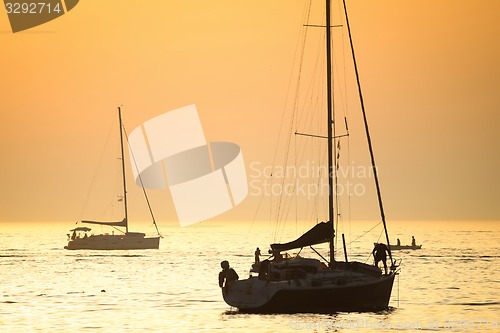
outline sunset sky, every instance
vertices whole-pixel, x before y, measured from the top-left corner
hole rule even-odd
[[[123,118],[128,132],[157,115],[187,105],[196,104],[207,140],[235,142],[241,147],[250,179],[253,166],[272,165],[283,109],[290,99],[287,94],[303,18],[304,0],[206,1],[109,1],[83,0],[68,13],[52,21],[24,32],[12,33],[5,10],[0,13],[0,151],[1,155],[0,222],[72,222],[84,218],[99,218],[88,209],[81,215],[94,174],[101,158],[104,171],[115,172],[117,155],[102,155],[104,142],[110,134],[110,145],[117,139],[116,108],[122,104]],[[380,177],[388,220],[500,220],[500,27],[500,2],[493,0],[348,0],[347,5]],[[261,197],[250,194],[242,204],[212,220],[252,221]],[[150,192],[158,221],[176,221],[176,214],[168,191]],[[374,204],[359,199],[359,211],[352,213],[354,219],[379,219]],[[108,183],[94,183],[91,201],[108,200]],[[310,24],[322,24],[323,1],[314,1]],[[353,122],[351,135],[365,136]],[[366,143],[353,140],[352,149]],[[132,205],[131,216],[141,216]],[[364,145],[359,151],[366,153]]]

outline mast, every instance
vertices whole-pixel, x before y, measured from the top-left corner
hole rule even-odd
[[[333,122],[332,115],[333,117],[332,84],[332,70],[331,57],[332,53],[331,46],[331,0],[326,0],[326,43],[327,77],[327,107],[328,149],[328,171],[329,197],[328,201],[329,211],[329,220],[332,225],[333,230],[334,228],[334,199],[333,176],[334,171],[333,162],[333,127],[332,129]],[[329,242],[330,256],[330,268],[332,268],[334,263],[334,245],[335,229]]]
[[[125,168],[125,161],[124,154],[123,137],[122,122],[121,113],[121,109],[122,108],[118,107],[119,120],[120,132],[120,136],[121,158],[122,166],[123,188],[124,210],[125,221],[126,233],[128,233],[128,218],[127,199],[126,181]]]
[[[346,20],[347,29],[348,33],[355,72],[356,79],[362,112],[365,130],[367,138],[369,149],[371,161],[371,165],[374,173],[374,177],[376,188],[379,206],[380,213],[384,228],[387,243],[388,251],[391,262],[391,266],[393,265],[392,252],[391,254],[389,237],[386,223],[384,210],[382,202],[381,193],[378,177],[371,140],[365,109],[359,76],[355,55],[353,43],[350,28],[347,9],[345,0],[343,0],[343,3]]]

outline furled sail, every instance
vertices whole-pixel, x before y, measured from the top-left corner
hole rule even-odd
[[[86,227],[79,227],[69,230],[72,231],[81,231],[86,232],[91,231],[91,229]]]
[[[312,228],[304,234],[297,239],[293,241],[286,243],[282,244],[276,243],[271,245],[272,250],[285,251],[292,249],[304,247],[322,243],[329,242],[333,238],[334,234],[332,222],[322,222],[317,224]]]
[[[80,221],[83,223],[92,224],[104,225],[121,227],[125,227],[127,226],[127,222],[125,218],[121,221],[115,222],[110,222],[102,221],[104,222],[98,221],[92,221],[84,220]]]

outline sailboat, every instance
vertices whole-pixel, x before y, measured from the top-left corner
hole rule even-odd
[[[326,90],[327,102],[326,118],[328,149],[328,220],[317,224],[297,239],[291,242],[270,244],[272,259],[256,262],[252,267],[249,278],[238,280],[234,274],[223,273],[229,269],[227,261],[220,263],[224,270],[219,277],[223,298],[226,303],[242,312],[257,313],[295,313],[299,312],[328,313],[339,311],[380,311],[388,308],[394,281],[399,269],[388,246],[389,238],[371,140],[363,102],[345,2],[344,7],[345,14],[364,124],[370,155],[381,218],[385,233],[386,243],[385,247],[390,259],[389,269],[382,270],[377,266],[355,261],[348,260],[344,235],[342,237],[345,257],[343,262],[335,258],[334,241],[336,237],[334,227],[334,212],[336,191],[334,187],[334,176],[338,161],[334,159],[333,151],[336,147],[335,125],[333,119],[332,56],[331,35],[331,0],[326,0]],[[302,249],[309,247],[323,259],[308,258],[297,255],[293,256],[283,252],[295,249]],[[329,243],[329,260],[325,259],[311,246],[324,243]],[[230,280],[229,275],[233,276]]]
[[[113,230],[112,234],[90,234],[91,228],[85,227],[79,227],[69,230],[73,233],[68,235],[68,245],[63,248],[70,250],[123,250],[146,249],[158,249],[161,236],[159,232],[145,191],[144,192],[152,218],[159,236],[151,237],[146,237],[145,233],[129,231],[128,218],[127,196],[123,136],[123,129],[120,106],[118,112],[120,131],[121,162],[122,166],[123,195],[122,197],[124,204],[124,218],[120,221],[100,221],[82,220],[80,223],[109,226],[117,230],[117,235]]]

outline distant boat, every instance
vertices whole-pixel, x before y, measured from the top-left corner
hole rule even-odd
[[[422,245],[415,245],[417,244],[409,245],[397,245],[392,244],[394,245],[390,245],[390,249],[394,251],[397,250],[417,250],[422,248]]]
[[[331,27],[330,0],[326,0],[326,36],[327,64],[326,77],[327,81],[325,125],[328,131],[327,139],[328,143],[328,180],[329,187],[328,210],[328,221],[317,224],[296,240],[286,243],[270,245],[273,258],[254,264],[252,271],[259,274],[245,279],[238,280],[237,275],[229,266],[227,260],[221,263],[223,270],[219,276],[219,283],[222,288],[222,295],[226,303],[242,312],[263,313],[278,313],[303,312],[320,313],[336,311],[377,311],[387,309],[395,277],[399,273],[390,251],[386,248],[390,258],[390,270],[384,272],[376,266],[354,261],[348,261],[343,234],[345,261],[337,261],[334,255],[334,243],[335,233],[333,221],[338,214],[334,214],[337,192],[334,188],[335,174],[339,164],[333,153],[341,139],[349,134],[334,136],[335,126],[332,104],[333,99],[331,86],[332,76]],[[374,175],[381,217],[386,235],[387,244],[390,244],[381,197],[370,137],[360,90],[359,89],[364,122]],[[329,243],[329,261],[314,250],[322,260],[297,256],[292,257],[286,253],[280,253],[291,250],[307,248],[322,243]]]
[[[390,245],[390,249],[393,250],[417,250],[422,248],[422,245],[417,245],[415,239],[413,235],[412,237],[412,241],[411,245],[401,245],[400,241],[401,240],[397,239],[397,244],[393,245],[395,244]]]
[[[119,123],[120,129],[120,139],[123,186],[123,196],[119,199],[124,201],[124,218],[120,221],[96,221],[82,220],[81,223],[89,224],[104,225],[113,227],[119,232],[114,235],[114,231],[110,234],[89,235],[91,229],[87,227],[79,227],[69,230],[73,233],[68,235],[68,245],[63,248],[70,250],[81,250],[85,249],[94,250],[122,250],[145,249],[159,249],[160,234],[154,237],[148,237],[143,233],[129,231],[128,220],[127,195],[125,172],[125,164],[123,140],[123,134],[121,114],[121,109],[118,108]],[[157,228],[157,226],[148,200],[148,204],[154,224]]]

